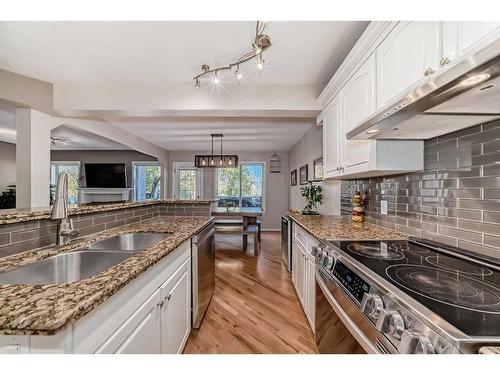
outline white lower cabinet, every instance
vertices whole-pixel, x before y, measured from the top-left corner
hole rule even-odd
[[[94,353],[99,354],[155,354],[160,353],[160,334],[158,327],[160,324],[160,310],[161,294],[158,290]]]
[[[191,327],[191,271],[190,262],[188,259],[184,264],[161,288],[161,308],[160,312],[161,316],[161,352],[170,354],[181,353],[190,333]]]
[[[317,241],[313,237],[308,234],[301,228],[297,228],[294,232],[294,236],[292,244],[292,280],[298,297],[312,330],[314,331],[315,303],[315,262],[314,258],[311,254],[311,247],[317,245]],[[299,242],[297,237],[302,238],[302,242]]]

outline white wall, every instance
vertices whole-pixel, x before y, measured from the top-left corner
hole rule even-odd
[[[14,144],[4,142],[0,142],[0,193],[5,190],[6,186],[16,183],[16,145]]]
[[[305,200],[301,195],[300,188],[306,186],[299,183],[299,171],[301,166],[308,164],[308,178],[313,180],[313,161],[323,155],[323,143],[322,128],[315,125],[307,132],[301,140],[294,145],[290,151],[290,163],[289,178],[292,170],[297,169],[297,186],[290,186],[290,202],[289,200],[290,209],[302,211],[305,206]],[[322,181],[324,200],[323,204],[318,206],[319,213],[325,215],[340,215],[340,182],[336,181]]]
[[[267,230],[272,229],[280,229],[281,225],[281,216],[287,213],[289,204],[289,176],[288,172],[289,168],[289,152],[278,152],[281,158],[281,173],[277,174],[273,174],[269,173],[269,161],[273,151],[270,152],[234,152],[238,155],[241,162],[266,162],[266,190],[265,211],[262,217],[262,227]],[[214,170],[203,170],[203,198],[211,199],[215,197],[215,189]],[[194,161],[194,156],[198,152],[172,151],[169,154],[169,168],[170,174],[169,179],[172,179],[173,162],[189,162]],[[168,196],[172,198],[172,185],[170,182]],[[206,154],[206,152],[200,152],[200,154]]]
[[[127,183],[128,187],[132,187],[132,161],[156,161],[157,159],[151,156],[132,150],[113,150],[91,151],[87,150],[83,151],[55,150],[51,150],[51,161],[81,161],[81,174],[83,178],[83,163],[125,163],[127,175]],[[85,183],[84,179],[82,179],[83,186]]]

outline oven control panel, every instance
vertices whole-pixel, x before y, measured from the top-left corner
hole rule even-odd
[[[343,286],[360,304],[364,294],[369,292],[371,286],[354,272],[341,262],[337,260],[332,270],[332,274]]]

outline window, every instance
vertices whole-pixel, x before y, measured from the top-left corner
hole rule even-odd
[[[161,165],[157,162],[133,162],[133,171],[134,193],[135,200],[138,201],[152,199],[160,199],[161,193]]]
[[[202,194],[202,190],[201,171],[194,167],[194,163],[190,162],[174,162],[174,166],[173,170],[174,174],[173,181],[173,191],[175,199],[186,200],[192,200],[199,199]]]
[[[50,192],[50,201],[52,205],[55,195],[55,189],[59,173],[63,172],[68,175],[68,204],[78,204],[78,190],[80,178],[80,161],[71,162],[73,161],[56,161],[51,163],[51,170],[50,179],[51,183]]]
[[[217,171],[216,188],[219,207],[224,207],[230,204],[239,207],[257,207],[264,208],[264,169],[265,171],[264,163],[249,163],[247,164],[242,164],[237,168],[219,168]]]

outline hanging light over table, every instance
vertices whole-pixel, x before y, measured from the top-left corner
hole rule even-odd
[[[210,155],[195,155],[195,167],[200,168],[229,168],[238,166],[238,156],[236,155],[223,154],[222,147],[222,142],[223,134],[211,134],[212,139],[211,141],[212,143],[211,148],[212,150]],[[220,154],[214,154],[214,138],[220,138]]]

